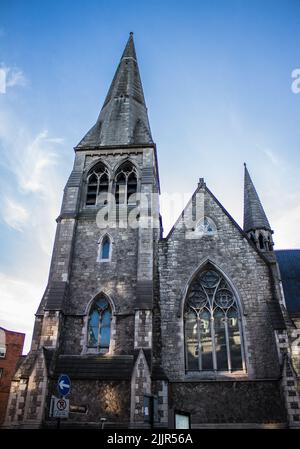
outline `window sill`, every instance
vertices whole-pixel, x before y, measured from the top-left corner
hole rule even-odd
[[[235,371],[231,372],[223,371],[216,372],[212,371],[202,371],[204,372],[189,371],[185,373],[185,380],[188,381],[197,381],[201,380],[214,381],[225,380],[223,381],[229,380],[227,381],[236,380],[246,380],[248,379],[248,375],[246,371],[241,370],[239,371]]]
[[[109,349],[100,349],[100,350],[96,348],[88,347],[85,352],[84,355],[109,355]]]
[[[191,233],[189,234],[195,238],[195,239],[198,238],[215,239],[218,237],[218,233],[212,234],[199,233],[194,231],[193,229],[189,229],[186,231]]]

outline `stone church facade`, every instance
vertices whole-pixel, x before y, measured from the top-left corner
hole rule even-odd
[[[179,427],[188,419],[192,428],[253,427],[296,427],[300,422],[299,379],[299,306],[294,313],[289,313],[279,264],[273,246],[273,233],[246,166],[245,170],[244,225],[242,230],[201,178],[190,201],[167,236],[163,237],[159,205],[160,188],[156,146],[152,138],[133,40],[131,33],[97,122],[76,147],[74,166],[66,185],[57,227],[48,283],[36,315],[31,350],[18,369],[12,382],[5,427],[53,427],[57,421],[49,415],[51,396],[57,396],[57,381],[60,374],[68,374],[72,383],[70,397],[70,416],[61,424],[70,427],[99,427],[101,418],[105,418],[106,428]]]

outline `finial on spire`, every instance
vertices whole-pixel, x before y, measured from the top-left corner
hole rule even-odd
[[[134,33],[132,31],[129,33],[131,37],[132,36],[133,36]]]
[[[199,178],[198,187],[198,188],[202,188],[206,186],[204,179],[205,178]]]
[[[246,167],[246,162],[244,162],[244,167]]]

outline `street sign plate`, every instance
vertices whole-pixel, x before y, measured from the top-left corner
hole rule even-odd
[[[87,409],[88,409],[87,405],[70,405],[70,413],[81,413],[85,414],[87,413]]]
[[[58,382],[58,390],[60,395],[64,397],[68,395],[70,392],[71,386],[71,382],[69,376],[65,374],[61,374],[59,377]]]
[[[53,401],[53,417],[56,418],[68,418],[69,416],[69,400],[64,398],[54,398]]]

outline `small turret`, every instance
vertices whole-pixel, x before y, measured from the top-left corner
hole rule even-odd
[[[244,181],[244,223],[243,228],[247,235],[260,251],[272,251],[274,243],[272,237],[273,232],[271,228],[268,220],[260,200],[245,164],[244,163],[245,168]]]

